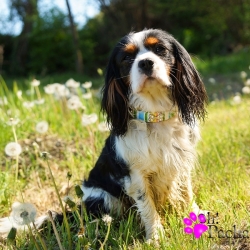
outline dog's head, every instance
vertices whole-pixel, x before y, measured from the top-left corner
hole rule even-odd
[[[102,109],[107,115],[107,119],[112,128],[112,132],[117,135],[124,135],[127,130],[127,125],[130,118],[131,120],[130,109],[133,109],[151,112],[177,110],[179,117],[182,122],[191,126],[195,123],[195,118],[204,119],[206,114],[205,107],[207,97],[205,89],[201,79],[191,60],[189,55],[182,45],[177,42],[173,37],[164,31],[154,29],[150,29],[135,33],[131,33],[121,39],[112,52],[107,68],[105,83],[103,90]]]

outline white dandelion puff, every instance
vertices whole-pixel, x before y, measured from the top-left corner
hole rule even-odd
[[[44,89],[45,93],[51,95],[55,93],[56,85],[58,83],[53,83],[55,84],[49,84],[44,87]]]
[[[250,78],[246,80],[246,85],[249,86],[250,86]]]
[[[17,96],[20,100],[22,97],[22,91],[20,90],[19,89],[16,93]]]
[[[23,106],[28,109],[30,109],[34,107],[35,103],[34,102],[30,102],[26,101],[24,103],[23,101]]]
[[[0,106],[3,106],[8,104],[8,101],[6,97],[4,96],[5,97],[0,97]]]
[[[92,82],[90,81],[88,81],[84,83],[83,82],[82,87],[85,87],[83,88],[88,89],[92,87]]]
[[[250,94],[250,87],[246,86],[242,88],[242,93],[245,94]]]
[[[77,110],[79,108],[83,108],[83,103],[82,105],[81,101],[78,96],[72,96],[71,98],[67,100],[67,107],[72,110]]]
[[[247,73],[245,71],[241,71],[241,72],[240,74],[241,78],[246,78],[247,77]]]
[[[216,82],[217,81],[213,78],[209,78],[208,80],[211,84],[215,84]]]
[[[85,99],[91,99],[92,97],[92,93],[90,92],[86,93],[85,93],[81,96]]]
[[[20,119],[18,118],[10,118],[8,122],[6,122],[7,125],[12,126],[16,126],[20,121]]]
[[[102,132],[106,132],[111,130],[110,129],[107,123],[108,122],[102,122],[98,124],[98,130]]]
[[[33,79],[31,83],[32,86],[35,87],[39,86],[40,85],[40,81],[36,79]]]
[[[17,225],[18,226],[24,226],[34,222],[36,215],[36,209],[34,205],[30,203],[25,203],[15,202],[12,206],[12,211],[9,217],[12,223]]]
[[[41,105],[45,103],[45,99],[41,98],[42,99],[34,100],[34,103],[37,105]]]
[[[233,97],[233,104],[237,105],[241,103],[241,96],[237,95]]]
[[[42,122],[38,122],[36,125],[36,130],[37,132],[42,134],[47,132],[49,127],[49,126],[48,122],[44,121],[40,121]]]
[[[83,114],[82,119],[82,124],[83,126],[87,126],[94,123],[98,120],[98,118],[97,114],[94,113],[89,115]]]
[[[21,145],[19,143],[15,142],[11,142],[7,144],[5,148],[5,151],[6,155],[10,156],[11,157],[15,157],[21,154],[22,150]]]
[[[55,90],[54,95],[57,99],[61,99],[61,98],[70,96],[70,92],[68,88],[64,85],[60,84],[58,84],[55,86]]]
[[[76,82],[74,79],[70,78],[70,79],[66,81],[65,85],[69,88],[78,88],[80,86],[80,82]]]
[[[102,221],[103,219],[104,223],[109,224],[111,224],[112,220],[112,217],[110,215],[106,214],[102,217]]]

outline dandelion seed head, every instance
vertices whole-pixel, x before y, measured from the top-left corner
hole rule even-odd
[[[12,206],[12,211],[10,215],[10,219],[12,222],[13,223],[19,226],[27,225],[34,221],[36,216],[36,209],[34,205],[30,203],[26,203],[15,202]]]
[[[83,114],[82,117],[82,124],[83,126],[87,126],[94,123],[98,120],[98,118],[97,114],[94,113],[89,115]]]
[[[15,157],[21,154],[22,150],[22,148],[20,144],[16,142],[11,142],[7,144],[5,148],[5,151],[6,155],[10,156],[11,157]]]
[[[6,97],[4,96],[5,97],[0,97],[0,106],[3,106],[8,104],[8,101]]]
[[[34,103],[37,105],[41,105],[45,103],[45,99],[41,98],[43,99],[34,100]]]
[[[35,103],[34,102],[30,102],[26,101],[24,103],[23,101],[23,106],[28,109],[30,109],[34,107]]]
[[[73,96],[69,99],[68,99],[67,103],[67,107],[72,110],[75,110],[79,108],[83,108],[83,105],[81,101],[78,96]]]
[[[237,95],[233,97],[233,104],[237,105],[241,103],[241,96],[239,95]]]
[[[110,129],[107,123],[108,122],[102,122],[98,124],[98,130],[102,132],[106,132],[111,130]]]
[[[209,78],[208,81],[212,84],[214,85],[216,82],[217,81],[213,78]]]
[[[92,93],[90,92],[86,93],[85,93],[82,95],[83,99],[91,99],[92,97]]]
[[[90,81],[88,81],[84,83],[83,82],[82,87],[85,87],[83,88],[88,89],[92,87],[92,82]]]
[[[18,118],[10,118],[8,122],[7,123],[6,121],[7,125],[12,126],[16,126],[20,121],[20,119]]]
[[[36,79],[33,79],[31,83],[31,86],[36,87],[40,85],[40,81]]]
[[[244,78],[243,79],[247,77],[247,73],[245,71],[241,71],[240,76],[242,77],[240,78]]]
[[[250,94],[250,87],[246,86],[242,88],[242,93],[245,94]]]
[[[246,80],[246,86],[250,86],[250,78]]]
[[[102,221],[103,219],[104,223],[109,224],[111,224],[112,220],[112,217],[110,215],[106,214],[102,217]]]
[[[42,122],[38,122],[36,125],[36,130],[37,132],[42,134],[47,132],[49,127],[49,126],[48,122],[44,121],[40,121]]]
[[[70,79],[66,81],[65,85],[69,88],[78,88],[80,85],[80,83],[75,81],[74,79],[70,78]]]
[[[19,89],[16,93],[17,96],[20,100],[22,96],[22,91],[20,90]]]

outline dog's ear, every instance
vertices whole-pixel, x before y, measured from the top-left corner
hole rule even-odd
[[[173,50],[175,58],[175,64],[171,73],[173,85],[172,92],[173,99],[175,104],[177,104],[181,120],[185,123],[191,126],[194,125],[196,118],[204,121],[206,114],[206,105],[208,100],[205,88],[203,83],[192,61],[190,56],[183,46],[173,39]]]
[[[128,84],[126,84],[121,76],[120,70],[118,66],[117,67],[116,57],[120,50],[119,46],[116,46],[112,53],[107,66],[105,80],[105,84],[102,90],[102,97],[101,108],[103,112],[107,114],[107,121],[111,128],[111,132],[117,135],[124,135],[127,130],[127,125],[129,117],[128,94]]]

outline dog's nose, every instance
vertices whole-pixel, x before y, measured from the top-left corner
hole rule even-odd
[[[139,61],[138,65],[139,69],[141,69],[143,73],[144,73],[149,76],[152,74],[152,71],[154,63],[152,60],[148,59],[144,59],[144,60]]]

